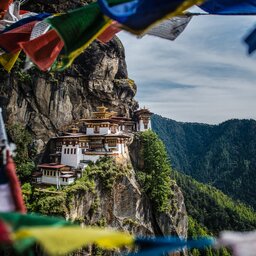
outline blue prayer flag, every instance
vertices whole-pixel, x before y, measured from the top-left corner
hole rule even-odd
[[[247,15],[256,14],[256,1],[252,0],[209,0],[200,5],[199,7],[210,14],[229,15]]]
[[[256,50],[256,27],[244,40],[245,42],[248,46],[248,54],[250,54]]]
[[[102,12],[107,16],[123,25],[125,29],[130,31],[136,34],[140,34],[143,32],[156,22],[165,18],[169,17],[173,17],[182,14],[184,10],[196,4],[202,3],[203,0],[148,0],[138,0],[128,1],[124,2],[123,0],[119,1],[120,3],[117,1],[115,5],[110,5],[108,0],[98,0],[98,3],[101,8]]]
[[[144,237],[146,238],[141,237],[137,237],[135,240],[135,244],[140,247],[138,252],[129,254],[129,256],[152,256],[163,255],[163,253],[169,253],[177,251],[180,251],[186,247],[187,248],[195,248],[202,249],[213,245],[215,242],[213,238],[209,237],[198,238],[198,239],[187,240],[177,237],[160,237],[152,238]]]

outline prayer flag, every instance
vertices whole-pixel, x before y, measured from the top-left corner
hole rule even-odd
[[[17,53],[5,53],[1,55],[0,56],[0,63],[4,68],[7,72],[10,72],[18,58],[20,53],[20,51],[15,52]]]
[[[7,226],[3,221],[0,221],[0,244],[3,243],[7,244],[11,243],[11,238],[10,231]]]
[[[60,36],[64,43],[64,53],[60,55],[61,61],[56,69],[62,70],[67,67],[70,66],[74,59],[85,50],[94,39],[109,25],[109,20],[105,19],[99,8],[98,3],[92,3],[83,7],[69,12],[61,15],[55,16],[46,20],[57,32],[59,36]]]
[[[12,0],[1,0],[0,3],[0,20],[2,16],[4,16],[5,11],[8,10],[9,5],[12,3]]]
[[[234,255],[239,256],[254,256],[256,251],[256,231],[244,232],[223,231],[222,231],[220,235],[220,237],[218,241],[218,245],[223,246],[227,246],[231,248],[233,252]]]
[[[4,15],[3,19],[1,20],[0,21],[0,31],[4,30],[7,26],[9,26],[14,23],[18,21],[19,19],[20,2],[18,0],[10,5],[8,9]]]
[[[256,27],[244,40],[245,42],[248,46],[248,54],[249,54],[253,53],[256,49]]]
[[[12,53],[16,52],[21,49],[20,48],[19,43],[22,42],[29,40],[31,32],[36,22],[37,21],[33,21],[16,28],[4,33],[0,34],[0,48],[4,49],[7,52]]]
[[[35,227],[39,228],[45,226],[57,227],[73,225],[72,223],[64,220],[64,219],[52,217],[43,216],[35,214],[22,214],[14,212],[7,212],[9,213],[0,212],[0,220],[1,220],[9,226],[13,232],[18,232],[19,230],[31,227]],[[15,241],[14,245],[14,249],[18,252],[22,254],[26,250],[33,246],[36,241],[37,240],[33,237],[24,237],[23,239],[19,239],[19,241]]]
[[[18,179],[16,175],[16,169],[12,158],[10,155],[10,151],[8,147],[8,142],[4,124],[2,116],[2,110],[0,107],[0,197],[1,201],[0,206],[0,212],[15,211],[15,210],[20,212],[25,213],[26,211],[22,196],[20,185]]]
[[[209,237],[204,237],[196,239],[191,240],[187,240],[182,238],[176,237],[137,237],[135,240],[135,245],[139,246],[139,248],[138,252],[128,254],[131,256],[153,256],[162,255],[173,252],[180,251],[185,248],[196,248],[201,249],[206,247],[215,244],[215,240],[213,238]]]
[[[0,11],[4,11],[8,9],[9,6],[12,2],[12,0],[1,0],[0,3]]]
[[[30,40],[32,40],[44,34],[50,29],[50,25],[43,20],[44,21],[37,22],[34,27],[32,31],[30,36]],[[25,71],[29,69],[34,65],[32,61],[30,60],[28,56],[26,56],[25,65],[24,69],[23,70]]]
[[[26,42],[20,43],[21,48],[22,48],[28,57],[43,71],[45,71],[49,69],[52,65],[56,59],[60,52],[63,47],[64,44],[54,29],[45,34],[38,37],[32,40]]]
[[[43,248],[49,255],[65,255],[90,244],[95,244],[102,248],[107,249],[112,249],[119,248],[123,246],[130,246],[133,244],[134,238],[133,236],[126,233],[107,229],[88,227],[82,228],[79,226],[70,226],[68,227],[41,227],[27,228],[21,229],[14,234],[14,239],[16,244],[25,239],[30,238],[34,238]]]
[[[146,34],[155,36],[174,41],[184,30],[192,18],[190,15],[190,17],[186,16],[180,16],[178,17],[174,17],[166,20],[147,31]]]
[[[45,19],[50,16],[52,15],[48,13],[35,14],[34,16],[33,12],[30,17],[30,15],[27,17],[21,19],[10,26],[6,28],[2,31],[1,32],[0,34],[3,33],[7,32],[14,29],[29,23],[32,22],[40,21]]]
[[[202,0],[176,0],[172,1],[164,0],[136,0],[125,2],[125,4],[123,0],[119,0],[119,5],[117,0],[115,5],[111,6],[107,0],[97,0],[101,8],[103,13],[112,19],[124,25],[124,29],[126,29],[136,34],[140,34],[151,27],[154,24],[159,21],[164,19],[173,17],[182,14],[184,10],[196,4],[202,3]]]
[[[103,31],[102,34],[99,35],[97,39],[98,40],[103,43],[108,43],[117,33],[121,31],[121,29],[119,25],[116,21],[113,21],[110,26],[106,28],[107,29]]]
[[[202,4],[199,7],[210,14],[229,15],[243,15],[256,14],[256,3],[255,1],[247,0],[209,0],[207,1],[206,1]]]

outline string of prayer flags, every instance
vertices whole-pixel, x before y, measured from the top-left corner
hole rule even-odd
[[[142,34],[146,30],[150,28],[155,23],[166,18],[169,18],[180,15],[188,8],[196,4],[202,3],[202,0],[177,0],[173,1],[163,0],[139,0],[127,1],[119,0],[120,4],[116,0],[116,5],[112,6],[110,4],[107,0],[97,0],[100,6],[102,11],[105,15],[118,22],[124,26],[123,28],[130,31],[135,34]]]
[[[234,255],[237,256],[255,256],[256,252],[256,231],[244,232],[240,232],[224,231],[220,233],[220,237],[218,240],[217,244],[220,246],[230,247],[232,250]]]
[[[99,40],[101,42],[106,44],[107,43],[119,32],[121,31],[120,25],[115,21],[112,21],[111,25],[109,27],[108,26],[104,32],[103,30],[103,33],[98,36],[97,40]]]
[[[169,40],[173,41],[174,40],[182,33],[192,18],[192,16],[180,16],[178,17],[174,17],[166,20],[152,28],[146,32],[147,35],[151,35]]]
[[[237,1],[231,0],[208,0],[199,6],[199,7],[210,14],[227,15],[249,15],[256,14],[256,3],[255,1],[247,0],[235,0]]]
[[[256,28],[251,32],[250,33],[247,37],[246,35],[246,38],[244,40],[245,42],[248,46],[248,54],[249,54],[253,53],[256,49]]]
[[[154,238],[146,237],[137,237],[135,240],[135,244],[139,247],[139,251],[138,252],[129,254],[129,256],[152,256],[163,255],[169,253],[180,251],[186,248],[194,248],[203,249],[209,246],[211,246],[215,244],[215,240],[213,238],[209,237],[204,237],[192,240],[188,240],[182,239],[178,237],[152,237]]]
[[[63,41],[60,38],[55,30],[52,30],[32,40],[26,42],[20,43],[21,48],[23,49],[26,54],[33,62],[35,64],[43,71],[47,71],[52,65],[61,51],[64,45]]]
[[[110,21],[103,16],[97,3],[92,3],[80,8],[61,15],[51,17],[46,20],[57,32],[59,36],[60,36],[64,43],[64,52],[60,54],[59,62],[56,67],[56,70],[62,70],[67,67],[71,65],[75,58],[79,55],[88,47],[90,43],[94,40],[110,25]]]

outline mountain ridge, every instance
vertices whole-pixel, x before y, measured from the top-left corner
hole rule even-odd
[[[211,125],[196,123],[182,123],[156,115],[152,117],[152,125],[153,129],[165,143],[169,157],[174,168],[188,175],[201,182],[211,184],[233,198],[240,200],[250,205],[255,208],[256,204],[254,188],[255,187],[256,169],[256,139],[255,135],[256,127],[256,121],[252,119],[234,119],[228,120],[218,125]]]

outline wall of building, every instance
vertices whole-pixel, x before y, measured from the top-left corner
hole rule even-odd
[[[83,160],[96,162],[102,155],[84,155],[83,157],[84,159]]]
[[[61,157],[61,164],[63,164],[77,168],[80,162],[82,153],[82,149],[78,145],[72,146],[74,145],[64,145],[62,146]]]
[[[139,120],[138,127],[138,131],[143,131],[141,132],[151,129],[151,120],[148,121],[148,126],[146,129],[143,122],[143,120]]]
[[[94,128],[87,128],[87,131],[86,134],[89,135],[101,134],[99,135],[104,134],[110,134],[111,132],[109,128],[110,127],[100,127],[99,129],[99,133],[95,133],[94,130]]]
[[[42,183],[49,184],[57,185],[57,176],[47,176],[43,175],[42,178]]]
[[[59,185],[69,185],[73,183],[74,183],[75,179],[75,177],[65,178],[61,178],[57,176],[47,176],[43,175],[42,178],[42,183],[47,184],[56,185],[57,187],[57,183]]]

